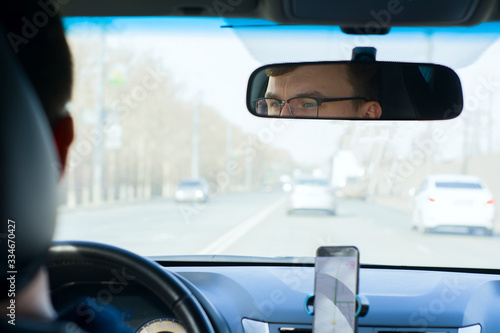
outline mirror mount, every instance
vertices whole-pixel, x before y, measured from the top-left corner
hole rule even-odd
[[[351,60],[354,62],[375,62],[376,60],[376,52],[377,52],[376,48],[372,47],[355,47],[352,52],[352,56]]]

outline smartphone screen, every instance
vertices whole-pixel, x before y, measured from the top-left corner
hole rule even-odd
[[[315,268],[315,291],[313,325],[313,333],[337,332],[342,333],[354,333],[356,330],[356,320],[355,316],[356,308],[356,295],[358,291],[358,274],[359,252],[356,247],[322,247],[318,248],[317,252]]]

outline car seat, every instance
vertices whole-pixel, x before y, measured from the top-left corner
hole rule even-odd
[[[48,122],[37,96],[14,55],[6,34],[0,25],[0,190],[0,213],[1,217],[0,244],[1,267],[0,272],[0,301],[8,300],[9,290],[14,289],[16,294],[28,284],[43,264],[54,233],[56,214],[56,189],[58,177],[58,163],[55,147]]]

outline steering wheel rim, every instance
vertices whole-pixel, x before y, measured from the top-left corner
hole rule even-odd
[[[66,241],[62,242],[56,242],[50,247],[46,266],[49,271],[51,286],[77,281],[83,281],[89,276],[81,275],[81,269],[77,275],[75,268],[83,267],[102,269],[107,269],[110,275],[110,281],[120,283],[125,286],[132,280],[149,290],[180,320],[187,332],[200,333],[210,333],[215,332],[212,323],[196,298],[186,286],[172,273],[164,269],[155,262],[123,249],[104,244],[81,241]],[[69,273],[71,281],[66,281]]]

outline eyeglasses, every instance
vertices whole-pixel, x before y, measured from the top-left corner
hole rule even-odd
[[[253,101],[255,112],[259,115],[281,116],[281,112],[285,104],[288,103],[291,117],[308,118],[317,118],[319,107],[322,103],[355,100],[360,100],[369,101],[364,97],[356,97],[334,98],[298,97],[294,97],[285,101],[272,98],[260,98]]]

